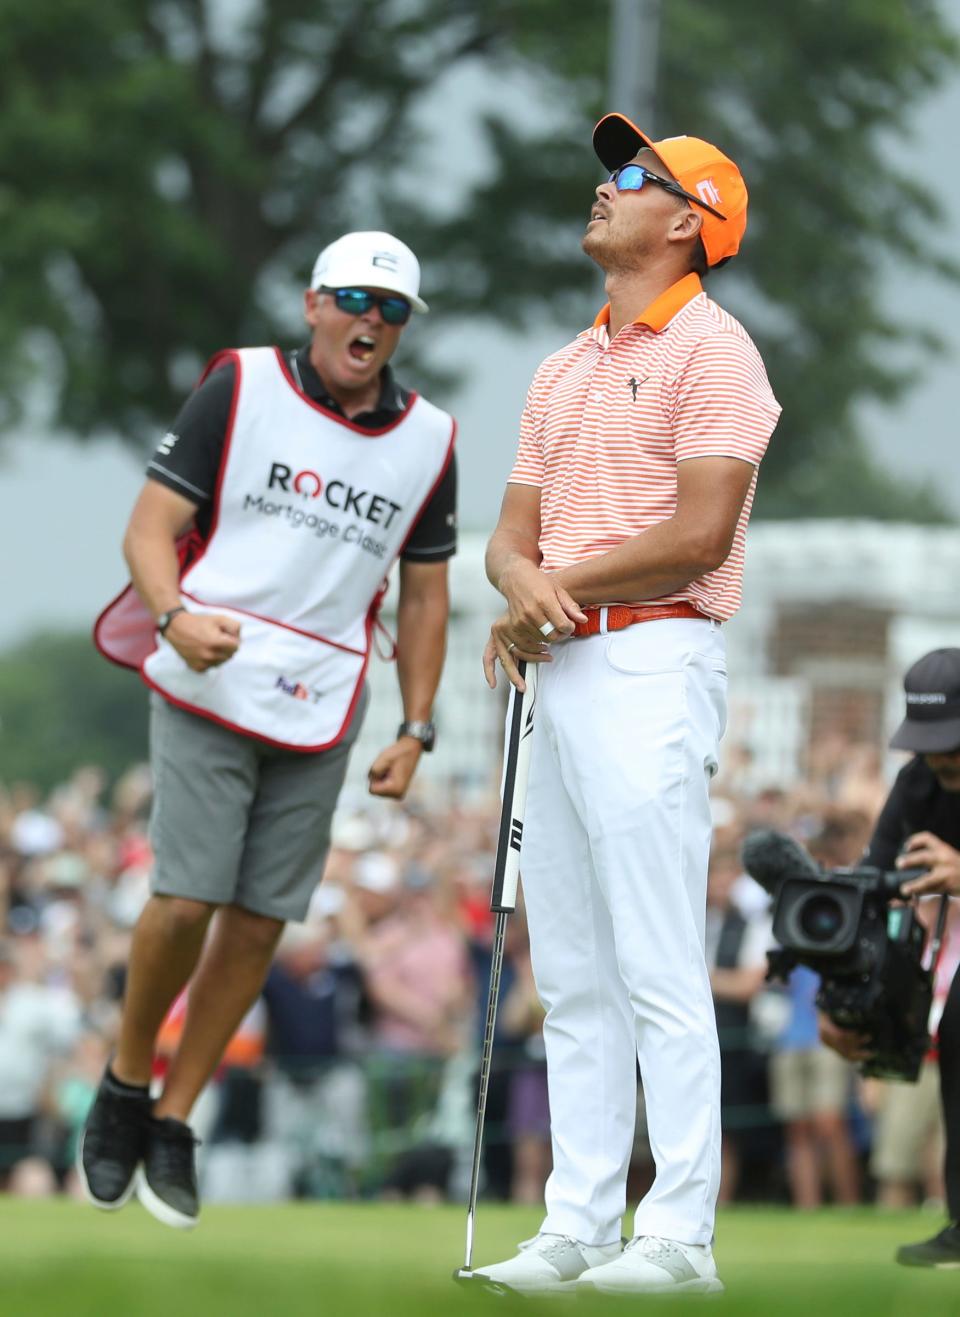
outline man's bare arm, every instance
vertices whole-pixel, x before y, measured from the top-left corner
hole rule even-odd
[[[542,556],[539,548],[540,522],[540,491],[538,487],[519,484],[508,484],[503,497],[498,523],[488,544],[485,561],[487,577],[497,590],[504,592],[501,582],[514,569],[528,564],[539,570]]]
[[[417,721],[430,719],[444,664],[449,611],[448,562],[419,563],[400,561],[400,592],[398,606],[397,667],[405,721]]]
[[[154,619],[181,604],[177,541],[193,520],[197,508],[191,501],[154,480],[147,480],[130,517],[123,543],[123,549],[135,589]],[[225,662],[235,653],[239,644],[240,626],[234,619],[214,614],[191,614],[186,612],[175,615],[164,635],[193,670],[202,671]]]
[[[488,684],[496,686],[495,663],[499,658],[509,679],[517,686],[521,684],[514,659],[549,661],[541,628],[548,622],[552,624],[555,637],[572,634],[575,622],[586,620],[576,601],[554,574],[544,573],[540,567],[540,492],[538,487],[518,484],[507,484],[498,524],[488,545],[486,561],[487,576],[507,601],[507,612],[493,624],[482,661]]]
[[[678,462],[677,509],[670,518],[627,540],[610,551],[556,572],[556,578],[582,605],[658,598],[676,592],[693,580],[721,566],[729,554],[742,508],[753,478],[754,466],[739,459],[723,457],[704,457]]]
[[[400,568],[400,594],[398,606],[397,669],[405,721],[426,721],[430,718],[444,663],[449,604],[448,562],[416,563],[401,560]],[[369,788],[372,794],[401,799],[406,792],[422,752],[422,744],[414,737],[403,737],[383,750],[369,769]]]
[[[176,542],[192,523],[197,509],[194,503],[155,480],[146,480],[131,514],[123,542],[123,550],[136,591],[154,618],[180,604],[179,567]]]

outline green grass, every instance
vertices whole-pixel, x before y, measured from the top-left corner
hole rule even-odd
[[[456,1288],[450,1277],[462,1260],[465,1217],[460,1208],[325,1204],[205,1208],[200,1228],[188,1234],[165,1229],[134,1204],[113,1217],[69,1201],[0,1200],[0,1314],[4,1317],[336,1317],[421,1317],[425,1314],[554,1313],[571,1311],[582,1317],[635,1307],[674,1315],[706,1310],[720,1317],[860,1317],[956,1317],[960,1312],[960,1273],[900,1268],[892,1261],[896,1245],[933,1234],[940,1221],[920,1212],[878,1215],[869,1209],[800,1214],[781,1209],[735,1209],[720,1215],[716,1252],[728,1293],[715,1299],[692,1296],[642,1300],[564,1299],[557,1301],[496,1298]],[[517,1240],[536,1232],[538,1211],[482,1204],[478,1213],[477,1264],[508,1256]]]

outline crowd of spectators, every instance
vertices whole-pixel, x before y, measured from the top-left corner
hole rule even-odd
[[[403,1197],[429,1202],[465,1198],[472,1152],[478,1055],[488,985],[492,920],[488,907],[498,820],[498,801],[488,793],[420,789],[402,808],[346,793],[338,807],[329,862],[305,923],[287,927],[261,997],[234,1037],[217,1077],[194,1109],[206,1200]],[[786,989],[765,982],[766,951],[772,944],[768,897],[742,870],[739,851],[745,833],[758,825],[790,832],[825,864],[853,864],[861,854],[888,786],[874,749],[831,736],[812,745],[801,781],[791,786],[756,786],[747,749],[733,744],[713,795],[715,833],[709,878],[707,944],[721,1037],[724,1129],[722,1201],[773,1199],[801,1206],[868,1201],[892,1207],[941,1198],[936,1065],[927,1064],[918,1087],[864,1080],[817,1041],[814,975],[797,970]],[[148,771],[139,765],[110,787],[90,765],[45,796],[21,782],[0,789],[0,1189],[28,1196],[78,1192],[73,1162],[78,1134],[115,1037],[131,931],[147,894],[151,859],[147,828],[151,788]],[[550,1166],[549,1111],[541,1027],[522,909],[510,920],[488,1109],[484,1192],[521,1203],[539,1202]],[[638,1195],[652,1176],[641,1093],[631,1192]],[[177,1042],[185,1008],[183,998],[174,1004],[158,1039],[157,1074]],[[947,983],[960,955],[960,933],[951,919],[941,976]]]

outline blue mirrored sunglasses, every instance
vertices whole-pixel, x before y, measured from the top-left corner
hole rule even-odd
[[[646,182],[650,182],[666,191],[702,208],[719,219],[725,221],[727,217],[697,196],[686,191],[677,183],[669,179],[665,179],[642,166],[634,163],[629,163],[610,173],[608,181],[614,184],[618,191],[640,191]]]
[[[374,305],[378,307],[382,318],[386,324],[394,326],[405,324],[409,320],[412,309],[410,302],[399,296],[380,295],[361,288],[320,289],[331,294],[338,309],[349,315],[357,316],[367,313]]]

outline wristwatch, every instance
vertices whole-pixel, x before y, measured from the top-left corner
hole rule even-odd
[[[160,614],[156,622],[156,630],[163,635],[173,619],[177,614],[188,611],[184,605],[178,605]]]
[[[397,734],[398,739],[407,735],[420,741],[424,751],[429,752],[433,750],[436,738],[436,732],[435,725],[429,721],[405,721],[400,724]]]

